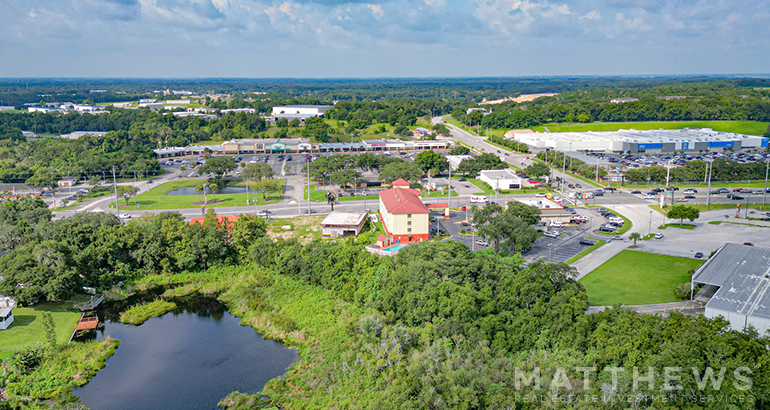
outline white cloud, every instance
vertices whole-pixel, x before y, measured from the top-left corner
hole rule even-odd
[[[375,4],[367,4],[366,7],[371,10],[373,15],[378,15],[383,16],[384,14],[383,10],[381,5]]]
[[[425,4],[431,7],[436,8],[441,8],[445,6],[446,4],[446,0],[423,0]]]
[[[596,10],[593,10],[591,11],[585,15],[585,18],[592,20],[598,20],[602,18],[601,14],[600,12]]]

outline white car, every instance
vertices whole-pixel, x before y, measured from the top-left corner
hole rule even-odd
[[[557,238],[560,234],[559,232],[553,231],[543,232],[543,236],[553,238]]]
[[[665,236],[661,233],[655,233],[654,235],[655,239],[661,239]]]
[[[270,217],[268,216],[272,213],[270,211],[266,210],[261,210],[263,211],[259,211],[257,214],[258,217]]]
[[[550,224],[551,227],[562,227],[565,225],[561,222],[551,221]]]
[[[687,189],[683,191],[683,193],[689,195],[697,193],[697,191],[693,189]]]
[[[117,216],[121,219],[130,219],[132,216],[130,214],[126,213],[121,213]]]
[[[644,199],[649,200],[654,200],[655,198],[654,196],[650,195],[646,195],[644,198]]]
[[[546,194],[544,193],[539,193],[534,196],[536,197],[546,197]]]

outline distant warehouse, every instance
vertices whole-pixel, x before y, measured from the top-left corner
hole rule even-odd
[[[272,116],[267,118],[268,122],[275,124],[279,119],[284,119],[288,122],[292,122],[296,119],[300,124],[304,124],[307,119],[313,117],[323,117],[327,111],[334,107],[330,105],[290,105],[286,106],[276,106],[272,108]]]
[[[532,147],[544,149],[548,148],[563,151],[623,152],[640,153],[672,153],[677,151],[696,152],[721,152],[727,150],[763,149],[768,147],[770,140],[765,137],[715,131],[708,128],[696,129],[664,130],[624,130],[605,132],[526,133],[513,133],[513,140],[526,144]]]

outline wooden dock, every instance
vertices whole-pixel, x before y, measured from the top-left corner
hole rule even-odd
[[[96,309],[104,300],[104,294],[97,294],[92,297],[88,302],[82,304],[78,304],[74,305],[74,308],[83,312],[92,311]]]

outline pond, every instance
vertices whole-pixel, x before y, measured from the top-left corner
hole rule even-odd
[[[178,303],[178,310],[159,317],[150,319],[140,326],[126,325],[118,322],[113,312],[100,312],[106,319],[104,328],[90,338],[100,341],[108,336],[120,340],[121,344],[114,355],[106,363],[106,367],[84,386],[76,389],[72,392],[93,410],[130,410],[216,409],[219,401],[233,391],[254,394],[259,392],[269,380],[282,375],[298,357],[296,352],[275,341],[265,339],[252,328],[240,325],[240,319],[228,313],[222,304],[213,299],[197,298],[186,303]]]
[[[216,194],[239,194],[247,192],[247,188],[243,187],[223,187],[216,190],[217,191],[213,191],[206,187],[206,192],[209,194],[215,193]],[[171,191],[166,195],[200,195],[203,193],[196,192],[195,187],[184,187],[186,188],[181,188]],[[250,193],[255,193],[255,190],[249,190]]]

